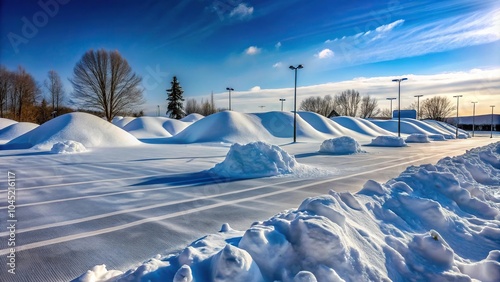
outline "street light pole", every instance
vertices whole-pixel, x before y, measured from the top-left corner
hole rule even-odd
[[[234,91],[234,89],[229,87],[226,87],[226,91],[227,89],[229,93],[229,111],[231,111],[231,91]]]
[[[294,96],[294,129],[293,142],[296,143],[297,127],[296,115],[297,115],[296,107],[297,101],[296,97],[297,91],[297,70],[303,68],[303,66],[304,65],[300,64],[296,67],[292,66],[288,67],[295,72],[295,77]]]
[[[157,116],[160,116],[160,105],[157,105]]]
[[[400,126],[401,117],[401,113],[400,115],[401,110],[401,106],[400,89],[401,82],[407,80],[407,78],[400,78],[399,79],[395,79],[391,80],[394,82],[398,82],[398,137],[400,137],[400,131],[401,125]]]
[[[417,119],[418,121],[421,117],[420,118],[419,105],[419,98],[423,96],[424,95],[415,95],[414,97],[418,98],[417,99]]]
[[[494,137],[493,136],[493,119],[494,109],[495,105],[491,105],[490,107],[492,108],[491,119],[491,131],[490,138]]]
[[[392,104],[392,101],[396,99],[397,98],[387,98],[385,99],[390,100],[390,106],[391,120],[393,116]]]
[[[281,110],[283,113],[283,102],[287,100],[283,98],[280,98],[279,101],[281,101]]]
[[[473,120],[472,133],[472,137],[474,137],[475,129],[475,103],[476,105],[477,101],[474,102],[474,101],[470,103],[473,103]]]
[[[456,123],[456,139],[458,139],[458,132],[459,116],[459,98],[464,96],[462,95],[457,95],[452,97],[457,98],[457,111],[456,120],[457,118]]]

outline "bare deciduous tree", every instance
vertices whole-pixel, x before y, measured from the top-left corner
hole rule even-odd
[[[40,89],[35,80],[24,68],[20,66],[17,71],[13,73],[12,87],[10,97],[11,104],[9,108],[11,116],[16,120],[21,121],[36,121],[36,114],[34,110],[36,100],[40,93]]]
[[[363,118],[369,118],[377,116],[380,112],[380,109],[378,109],[378,103],[376,99],[370,97],[370,95],[367,95],[362,98],[360,109],[360,117]]]
[[[74,69],[74,77],[70,80],[74,89],[73,97],[81,103],[84,108],[93,109],[103,112],[107,120],[110,121],[121,112],[126,112],[143,103],[143,91],[140,86],[142,78],[134,73],[126,60],[122,57],[118,51],[107,51],[103,49],[96,51],[91,49],[85,53]]]
[[[318,96],[316,97],[310,97],[303,100],[300,105],[299,110],[306,111],[314,112],[327,117],[335,108],[335,106],[334,101],[330,95],[326,95],[326,96],[322,98]]]
[[[7,109],[8,96],[11,90],[12,82],[12,73],[5,68],[4,66],[0,66],[0,117],[2,118],[4,117],[4,113]]]
[[[192,98],[186,100],[185,109],[186,114],[197,113],[206,116],[219,112],[220,110],[215,107],[213,96],[212,92],[210,100],[206,99],[208,100],[201,99],[201,103],[199,104],[197,100]]]
[[[193,98],[191,98],[186,100],[185,111],[187,115],[194,113],[199,113],[200,111],[200,107],[198,104],[197,100]]]
[[[386,108],[387,109],[383,109],[378,115],[379,117],[388,118],[392,118],[392,114],[391,110]]]
[[[50,101],[52,105],[52,110],[59,112],[59,107],[62,103],[64,98],[64,91],[62,82],[60,77],[56,71],[52,70],[51,69],[48,73],[48,78],[44,83],[49,95]]]
[[[423,118],[432,119],[440,121],[444,121],[446,117],[450,116],[454,109],[449,98],[440,96],[436,96],[431,98],[425,99],[421,104],[421,112]]]
[[[341,115],[355,117],[358,111],[360,101],[361,101],[360,95],[358,91],[354,90],[347,90],[335,96],[334,100],[335,104],[338,108],[338,113]]]

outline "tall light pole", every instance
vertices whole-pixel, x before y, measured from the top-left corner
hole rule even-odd
[[[494,109],[495,105],[491,105],[490,107],[492,108],[491,119],[491,131],[490,138],[494,137],[493,136],[493,117]]]
[[[456,139],[458,139],[458,132],[459,116],[459,98],[464,96],[462,95],[457,95],[452,97],[457,98],[457,111],[456,120],[457,118],[456,123]]]
[[[419,98],[423,96],[424,95],[415,95],[414,97],[418,98],[417,99],[417,120],[421,119],[420,118],[419,105]]]
[[[281,101],[281,110],[283,113],[283,102],[287,100],[283,98],[280,98],[279,101]]]
[[[391,120],[393,115],[392,105],[392,101],[396,99],[397,98],[387,98],[385,99],[390,100],[390,106]]]
[[[297,124],[296,117],[297,113],[296,108],[297,101],[296,97],[297,89],[297,70],[303,68],[303,66],[304,65],[300,64],[296,67],[295,67],[291,65],[289,68],[295,72],[295,77],[294,96],[294,135],[293,142],[296,143]]]
[[[226,87],[226,91],[227,89],[229,93],[229,111],[231,111],[231,91],[234,91],[234,89],[229,87]]]
[[[470,103],[473,103],[473,118],[472,133],[472,137],[474,137],[475,127],[475,104],[478,102],[476,101],[474,101]]]
[[[400,113],[401,109],[400,88],[401,82],[407,80],[407,78],[400,78],[399,79],[395,79],[391,80],[394,82],[398,82],[398,137],[400,137],[400,123],[401,117]]]

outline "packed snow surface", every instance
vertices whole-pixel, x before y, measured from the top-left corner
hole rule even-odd
[[[338,154],[351,154],[363,152],[358,142],[354,138],[347,136],[339,137],[323,141],[320,147],[319,152],[323,153]]]
[[[423,134],[422,134],[415,133],[408,136],[405,141],[407,143],[429,143],[430,141],[427,135]]]
[[[12,140],[5,145],[8,148],[29,148],[34,147],[41,150],[50,150],[54,144],[68,140],[72,140],[81,143],[87,148],[94,147],[102,147],[127,146],[141,144],[134,136],[110,123],[93,115],[84,113],[77,112],[63,115],[53,119],[22,135]]]
[[[259,141],[242,145],[237,143],[232,145],[224,161],[215,165],[216,166],[208,171],[221,177],[236,178],[250,178],[276,176],[292,175],[303,177],[317,176],[326,172],[304,165],[298,163],[293,156],[290,155],[279,146],[269,144],[264,142]]]
[[[407,146],[403,138],[395,136],[378,136],[368,145],[375,146],[395,147],[402,147]]]
[[[55,143],[51,148],[51,152],[57,154],[68,154],[86,152],[87,150],[84,145],[80,143],[75,141],[67,140],[67,141]]]
[[[254,223],[247,231],[237,231],[224,224],[221,232],[203,237],[191,244],[178,254],[154,258],[131,270],[124,273],[114,270],[108,271],[104,265],[97,266],[81,276],[77,281],[315,281],[470,281],[474,279],[481,281],[500,281],[500,199],[498,193],[500,182],[500,142],[474,149],[461,156],[441,159],[436,165],[411,166],[397,177],[382,184],[370,179],[358,193],[338,192],[332,191],[327,195],[317,196],[305,199],[297,209],[284,211],[264,221]]]
[[[7,140],[9,141],[22,135],[34,129],[39,126],[38,124],[26,122],[21,122],[17,123],[14,123],[1,129],[0,130],[0,140]]]

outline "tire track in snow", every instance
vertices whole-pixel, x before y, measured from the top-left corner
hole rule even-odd
[[[418,159],[378,168],[369,171],[365,171],[353,174],[318,181],[298,186],[258,195],[230,201],[222,201],[218,203],[208,205],[183,211],[176,212],[160,216],[142,219],[124,224],[116,226],[70,235],[60,237],[37,242],[17,246],[16,251],[23,251],[46,246],[85,238],[113,232],[147,223],[163,220],[216,208],[240,203],[277,195],[310,187],[336,181],[364,175],[392,168],[410,164],[432,158],[444,155],[448,155],[457,151],[463,152],[463,149],[460,149],[430,156],[423,157]],[[260,186],[237,191],[238,193],[261,189]],[[0,255],[5,255],[9,253],[11,249],[0,249]],[[205,199],[208,197],[199,197]]]

